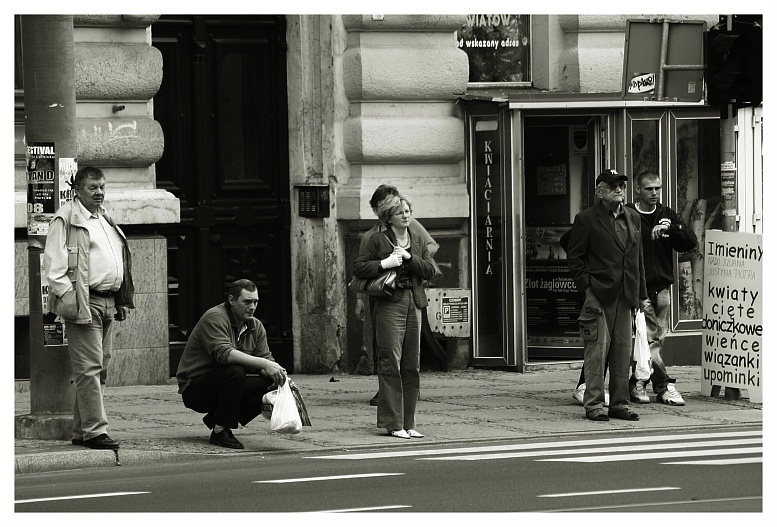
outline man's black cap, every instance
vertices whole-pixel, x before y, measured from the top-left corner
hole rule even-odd
[[[628,181],[627,176],[617,173],[617,171],[613,169],[606,169],[597,177],[596,182],[596,186],[603,182],[609,184],[614,183],[618,181]]]

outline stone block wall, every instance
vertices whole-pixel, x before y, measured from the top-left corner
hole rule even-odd
[[[370,219],[374,217],[368,202],[373,191],[381,182],[394,184],[411,198],[417,218],[460,218],[469,216],[464,161],[464,131],[463,120],[455,105],[457,98],[466,92],[468,77],[468,58],[456,45],[455,32],[467,19],[463,15],[384,15],[382,20],[370,15],[349,15],[341,17],[347,33],[347,46],[342,56],[343,86],[350,105],[348,114],[343,123],[343,144],[350,167],[350,180],[338,190],[338,217],[342,220]]]

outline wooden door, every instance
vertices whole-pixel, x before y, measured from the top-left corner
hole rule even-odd
[[[293,363],[292,352],[287,104],[286,89],[286,25],[284,16],[170,16],[163,16],[152,27],[153,45],[162,52],[164,65],[162,86],[154,100],[154,115],[163,127],[165,138],[164,156],[156,165],[157,186],[173,193],[181,202],[181,223],[160,228],[168,242],[169,308],[171,367],[173,373],[187,336],[205,310],[225,300],[228,286],[238,278],[249,278],[257,283],[260,300],[256,315],[267,328],[270,348],[276,359],[291,372]]]

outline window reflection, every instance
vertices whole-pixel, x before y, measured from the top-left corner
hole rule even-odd
[[[706,229],[722,229],[722,207],[720,177],[720,146],[719,123],[718,119],[677,119],[674,128],[675,173],[677,182],[675,203],[670,204],[687,225],[696,235],[698,242],[696,250],[678,256],[678,285],[675,297],[679,310],[679,320],[696,320],[702,318],[704,263],[702,252]]]
[[[678,112],[670,112],[673,118],[669,127],[662,125],[662,118],[667,114],[657,114],[648,119],[632,119],[631,124],[631,136],[632,174],[636,176],[647,169],[662,175],[663,187],[662,203],[674,209],[688,228],[692,229],[698,240],[697,248],[690,252],[677,255],[677,281],[672,290],[676,329],[700,329],[699,321],[703,314],[704,259],[701,252],[704,245],[705,230],[722,228],[722,207],[720,173],[720,131],[718,118],[678,118]],[[668,152],[660,145],[672,145]]]

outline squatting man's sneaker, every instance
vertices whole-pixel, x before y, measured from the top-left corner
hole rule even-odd
[[[656,400],[664,404],[676,406],[682,406],[686,404],[682,396],[677,390],[674,383],[668,383],[666,391],[660,394],[658,394]]]
[[[645,381],[637,381],[635,385],[631,390],[630,394],[630,398],[632,402],[636,402],[641,404],[645,404],[650,402],[645,389]]]
[[[582,406],[584,404],[583,402],[586,386],[585,382],[579,386],[573,391],[573,398],[576,402]],[[609,393],[607,389],[605,389],[605,397],[604,406],[609,406]]]

